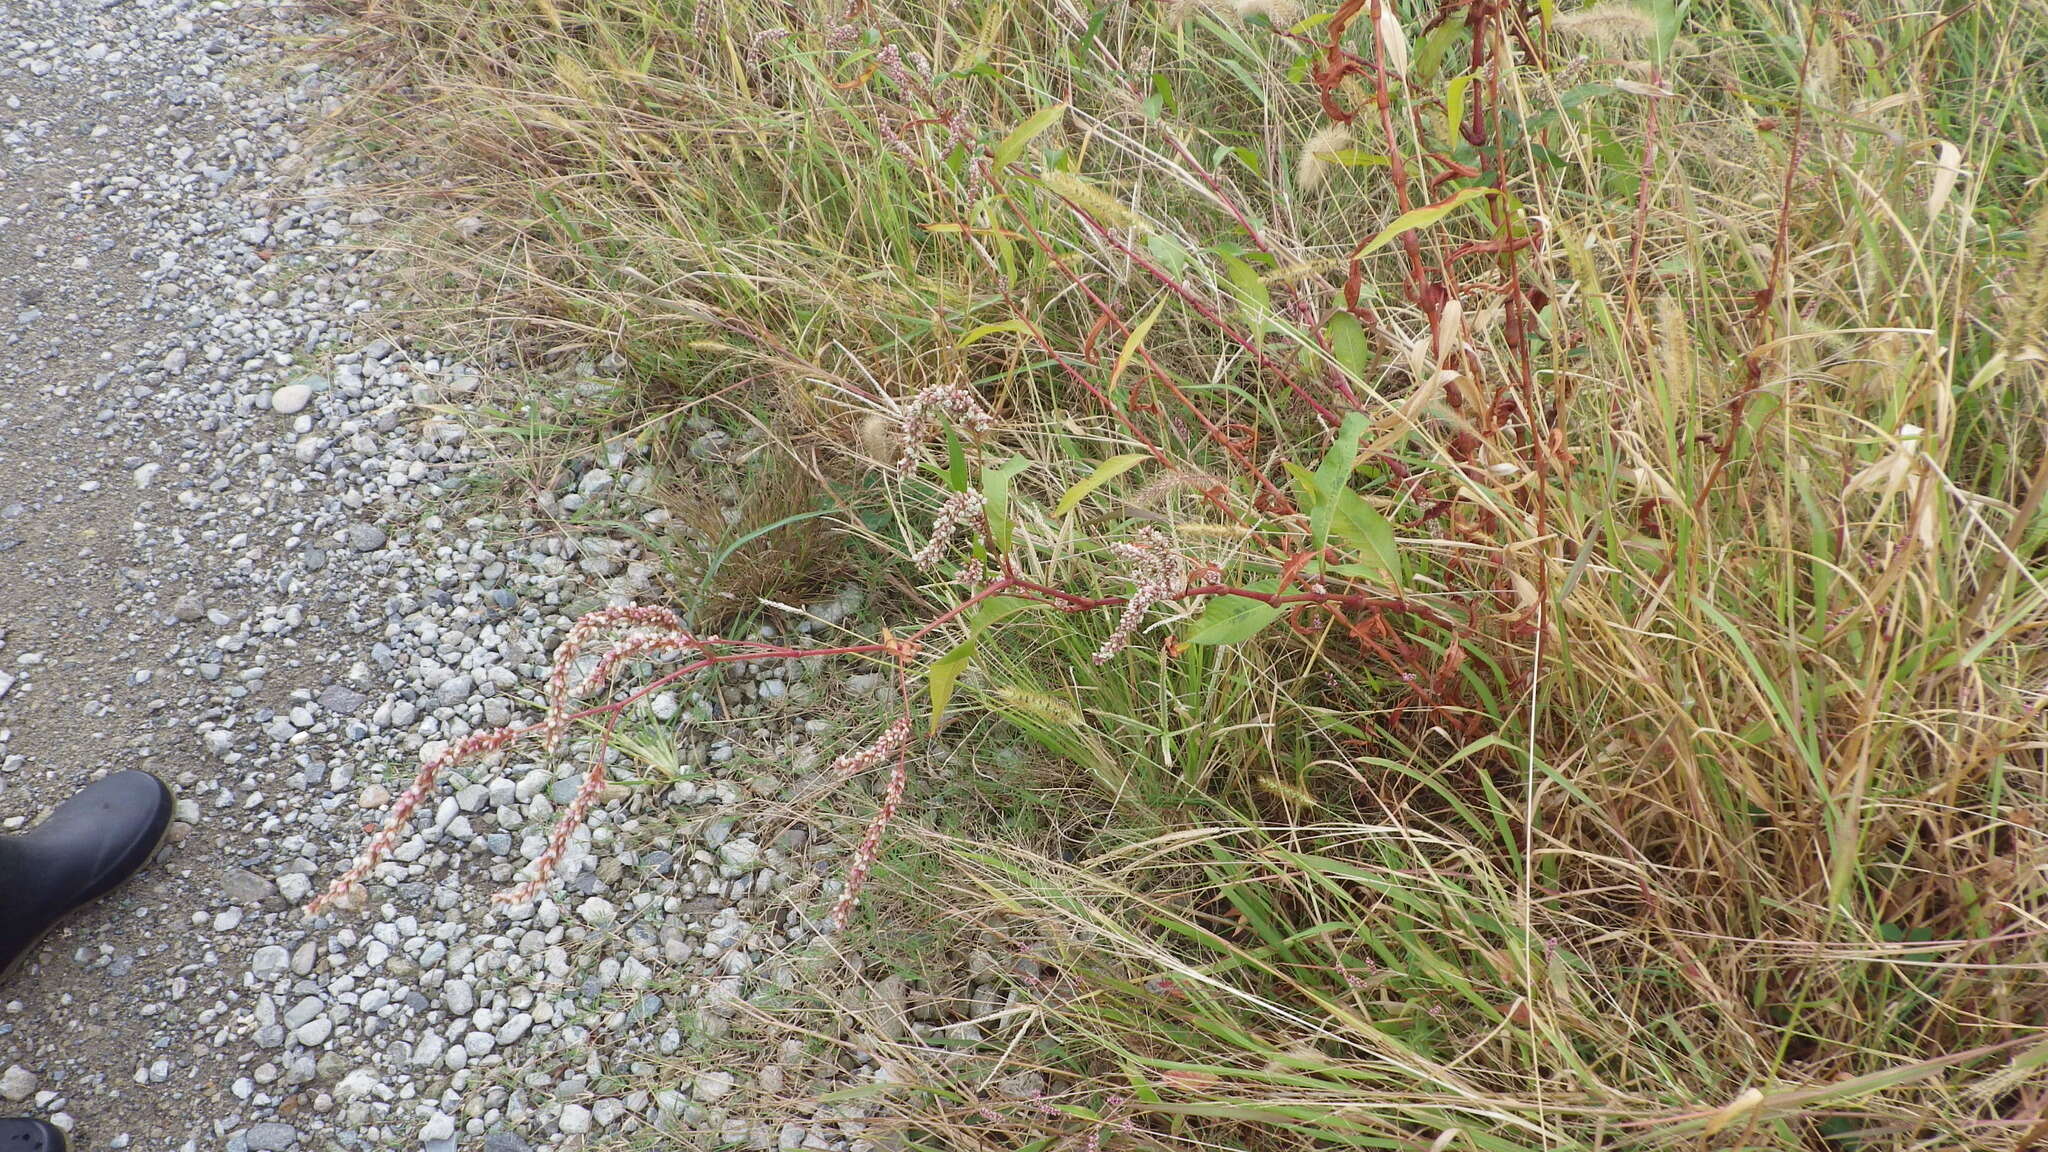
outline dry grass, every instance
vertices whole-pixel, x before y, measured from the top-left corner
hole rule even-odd
[[[681,539],[693,542],[678,549],[672,564],[693,610],[692,619],[697,627],[717,632],[765,602],[792,605],[808,604],[842,586],[856,571],[856,558],[845,534],[832,528],[831,517],[840,511],[825,483],[810,469],[790,455],[776,452],[764,455],[744,470],[735,492],[720,491],[704,481],[681,479],[700,470],[690,467],[668,473],[672,478],[654,497],[682,527]]]
[[[996,532],[1021,570],[1086,595],[1130,590],[1108,547],[1152,526],[1242,588],[1309,579],[1405,607],[1300,617],[1219,645],[1185,643],[1215,617],[1151,614],[1128,655],[1096,665],[1112,614],[1025,612],[995,624],[960,672],[949,739],[1032,747],[1035,801],[994,783],[984,813],[903,852],[896,904],[843,946],[884,971],[937,920],[949,942],[902,966],[936,970],[961,946],[1005,958],[910,1031],[839,1024],[885,1073],[862,1103],[876,1134],[924,1148],[2032,1148],[2048,1137],[2048,817],[2045,371],[2048,12],[2037,2],[1926,13],[1883,6],[1621,5],[1483,26],[1490,63],[1471,76],[1470,12],[1405,2],[1345,34],[1362,68],[1315,85],[1334,9],[981,0],[939,7],[641,1],[393,0],[365,33],[403,104],[369,102],[365,131],[446,165],[425,219],[488,221],[473,238],[439,246],[441,303],[486,317],[551,355],[619,355],[631,368],[633,408],[583,421],[593,438],[713,397],[827,478],[846,477],[839,513],[761,533],[731,554],[738,597],[773,595],[778,569],[913,552],[949,490],[1008,491]],[[888,430],[909,397],[958,385],[997,415],[990,434],[941,436],[902,474]],[[809,510],[801,485],[774,483],[742,523],[767,527]],[[1369,245],[1405,209],[1485,187],[1470,204]],[[830,522],[847,530],[826,561],[778,556]],[[905,611],[962,595],[950,566],[905,600]],[[978,1042],[939,1027],[948,1012],[975,1015]]]

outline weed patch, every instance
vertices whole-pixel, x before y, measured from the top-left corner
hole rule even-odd
[[[477,311],[535,356],[616,356],[628,402],[560,416],[570,437],[656,433],[709,405],[784,456],[732,502],[683,498],[674,592],[707,616],[774,599],[787,572],[885,585],[893,632],[837,649],[883,660],[907,688],[871,759],[897,764],[858,860],[880,862],[878,897],[852,927],[865,984],[980,954],[942,1008],[860,1037],[871,1138],[920,1148],[2028,1148],[2043,1137],[2048,901],[2044,380],[2048,15],[2038,4],[1927,10],[1608,2],[1575,10],[1501,2],[816,4],[392,0],[362,34],[390,70],[364,130],[445,165],[448,195],[423,205],[447,309]],[[1061,810],[1052,820],[915,821],[881,834],[909,786],[901,757],[935,734]],[[896,917],[946,929],[890,934]]]

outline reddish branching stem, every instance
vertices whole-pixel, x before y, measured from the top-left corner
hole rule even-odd
[[[1008,596],[1040,602],[1071,612],[1125,608],[1137,602],[1133,596],[1090,597],[1020,576],[1005,562],[1004,573],[905,636],[864,644],[804,647],[694,635],[669,609],[645,606],[600,610],[578,620],[557,649],[548,682],[548,710],[542,721],[478,732],[428,757],[349,868],[305,908],[310,915],[347,903],[397,844],[422,801],[432,793],[443,771],[460,764],[496,759],[521,740],[536,739],[551,756],[570,727],[582,721],[603,720],[598,746],[574,798],[557,822],[528,879],[492,899],[499,904],[529,903],[546,889],[578,829],[604,791],[606,755],[614,728],[625,710],[666,687],[726,663],[853,656],[893,660],[904,682],[926,639],[994,596]],[[904,710],[871,746],[835,761],[834,772],[849,775],[891,759],[893,765],[882,805],[857,850],[833,918],[841,922],[851,910],[907,783],[907,755],[913,726],[906,692]],[[1210,582],[1134,594],[1149,604],[1221,596],[1240,596],[1272,604],[1401,613],[1437,620],[1436,614],[1404,600],[1337,592],[1267,592]],[[677,656],[695,657],[617,699],[575,710],[573,699],[604,690],[625,665]],[[604,643],[589,671],[578,680],[574,674],[586,650],[601,639]]]

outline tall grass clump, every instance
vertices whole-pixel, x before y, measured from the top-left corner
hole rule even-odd
[[[416,286],[451,338],[547,357],[618,356],[630,384],[621,407],[561,414],[577,435],[678,435],[709,399],[804,462],[844,543],[889,566],[898,663],[924,686],[916,725],[967,749],[1030,748],[1025,799],[1058,815],[999,841],[898,827],[922,858],[845,938],[884,963],[902,917],[947,924],[1001,962],[976,972],[1000,997],[964,1046],[916,1032],[877,1042],[873,1137],[911,1148],[2014,1149],[2048,1141],[2048,732],[2048,388],[2048,11],[2039,2],[1942,6],[1366,0],[854,2],[731,0],[384,0],[365,15],[361,58],[386,76],[359,121],[373,140],[433,166],[412,188],[426,271]]]

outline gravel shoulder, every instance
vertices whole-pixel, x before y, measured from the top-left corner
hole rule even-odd
[[[858,1119],[841,1109],[828,1123],[740,1114],[720,1038],[748,996],[788,986],[837,863],[778,802],[804,793],[836,727],[811,717],[829,689],[781,668],[730,678],[715,695],[665,695],[637,720],[665,732],[666,775],[621,763],[619,787],[578,836],[555,898],[504,915],[484,904],[537,854],[578,770],[523,761],[450,779],[378,876],[366,915],[306,921],[297,905],[343,865],[426,749],[524,715],[571,610],[645,596],[653,568],[629,541],[569,535],[528,511],[464,506],[465,474],[477,458],[459,414],[486,375],[378,337],[387,266],[365,247],[381,220],[345,195],[360,167],[307,145],[306,129],[339,106],[337,79],[281,47],[318,26],[288,7],[230,0],[21,0],[0,11],[0,815],[20,829],[101,771],[142,766],[170,780],[181,798],[170,844],[135,882],[59,929],[0,994],[0,1112],[52,1116],[82,1147],[250,1150],[576,1146],[688,1131],[752,1147],[860,1147]],[[573,500],[630,499],[640,474],[623,451],[578,463],[564,490]]]

